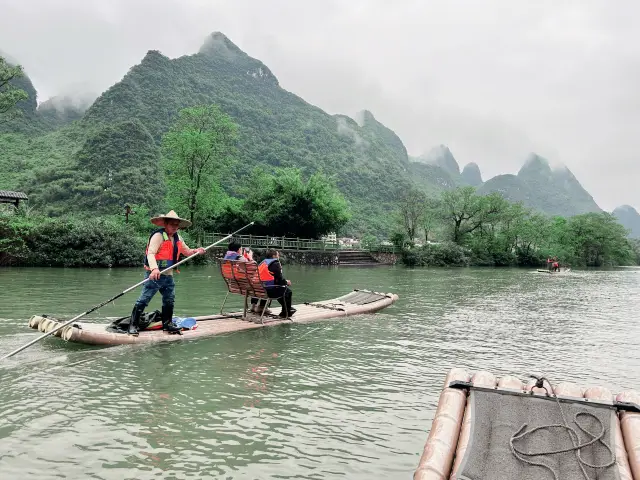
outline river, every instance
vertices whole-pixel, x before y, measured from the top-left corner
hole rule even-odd
[[[204,339],[159,345],[101,348],[70,344],[50,337],[0,364],[0,479],[90,478],[95,479],[289,479],[409,479],[415,470],[429,430],[445,375],[454,366],[520,376],[541,372],[553,381],[570,380],[586,385],[604,385],[616,392],[630,388],[640,389],[640,320],[640,269],[578,271],[556,276],[520,269],[408,269],[401,267],[347,268],[285,265],[285,273],[294,284],[294,303],[336,297],[358,287],[399,294],[399,303],[379,313],[299,325],[293,324]],[[141,280],[140,269],[30,269],[0,268],[0,354],[5,354],[41,334],[25,325],[31,315],[45,313],[67,320]],[[177,278],[176,315],[201,315],[218,311],[225,291],[217,268],[185,266]],[[92,320],[128,315],[137,290],[87,317]],[[150,307],[160,307],[159,294]]]

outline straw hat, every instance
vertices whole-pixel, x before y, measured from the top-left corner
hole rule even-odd
[[[165,226],[164,221],[167,220],[179,220],[180,222],[178,228],[185,228],[190,226],[193,224],[188,220],[184,219],[178,216],[174,210],[172,210],[165,215],[158,216],[151,219],[151,223],[158,226],[163,227]]]

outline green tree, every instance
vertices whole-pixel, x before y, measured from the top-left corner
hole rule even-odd
[[[4,58],[0,56],[0,120],[4,121],[11,117],[16,112],[15,108],[17,103],[28,98],[27,93],[23,90],[15,87],[12,83],[12,81],[23,76],[23,68],[19,65],[15,66],[11,66]]]
[[[574,256],[583,264],[589,266],[618,265],[632,262],[634,257],[633,249],[627,238],[627,230],[618,222],[614,216],[607,212],[591,213],[571,217],[567,223],[567,228]]]
[[[441,204],[438,198],[427,198],[425,204],[424,210],[420,220],[420,224],[424,232],[425,238],[425,242],[429,242],[429,237],[436,229],[440,223],[441,219]]]
[[[338,232],[351,217],[346,201],[331,179],[321,172],[315,173],[305,182],[299,169],[291,168],[276,169],[273,175],[266,172],[262,169],[257,169],[253,172],[247,188],[247,198],[244,207],[247,218],[256,221],[257,225],[253,231],[263,234],[307,238],[316,238],[333,231]]]
[[[551,232],[552,226],[551,219],[544,215],[538,214],[530,214],[519,222],[517,233],[516,252],[519,264],[535,266],[539,265],[544,256],[549,256],[541,251],[549,242],[551,238]]]
[[[216,104],[182,109],[175,123],[163,138],[164,159],[163,163],[168,189],[168,200],[173,208],[187,211],[191,221],[196,224],[196,218],[203,219],[205,210],[209,215],[215,207],[215,200],[222,194],[219,185],[223,171],[233,163],[238,127]]]
[[[451,238],[455,244],[462,244],[467,235],[486,226],[490,226],[499,220],[500,216],[508,207],[508,203],[500,194],[494,193],[484,196],[476,195],[474,187],[467,186],[448,191],[442,192],[442,216],[451,230]]]
[[[400,197],[399,204],[399,216],[402,229],[406,234],[410,243],[413,243],[419,228],[423,222],[427,205],[427,198],[425,193],[415,187],[411,187]]]

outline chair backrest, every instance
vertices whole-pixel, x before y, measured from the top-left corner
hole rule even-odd
[[[246,296],[261,298],[268,298],[266,290],[262,282],[259,277],[258,270],[258,265],[254,262],[246,262],[234,260],[222,260],[220,265],[222,277],[227,285],[228,292]]]

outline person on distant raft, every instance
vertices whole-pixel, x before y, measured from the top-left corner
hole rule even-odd
[[[266,258],[258,265],[258,271],[260,279],[265,285],[268,296],[272,298],[276,298],[283,308],[278,316],[283,318],[288,316],[291,317],[297,310],[292,307],[292,300],[291,281],[286,279],[283,275],[282,268],[279,258],[279,252],[273,248],[266,251]]]
[[[242,247],[240,243],[232,240],[229,245],[223,260],[233,260],[243,262],[255,262],[253,258],[253,251],[247,248]],[[256,297],[252,297],[250,311],[253,313],[262,313],[263,309],[265,314],[271,314],[271,311],[266,306],[266,300],[260,300]]]
[[[134,305],[129,326],[128,333],[137,336],[139,321],[145,309],[155,294],[160,291],[162,298],[162,320],[163,330],[167,330],[173,318],[175,290],[173,275],[173,269],[160,274],[160,270],[166,269],[179,261],[181,255],[190,256],[196,253],[205,254],[205,249],[201,247],[194,249],[189,248],[178,234],[178,229],[191,226],[191,222],[178,216],[172,209],[169,213],[152,218],[151,223],[161,228],[154,231],[150,236],[146,247],[144,264],[145,276],[149,280],[143,284],[141,294]]]
[[[554,257],[552,267],[553,271],[560,271],[559,263],[557,257]]]

